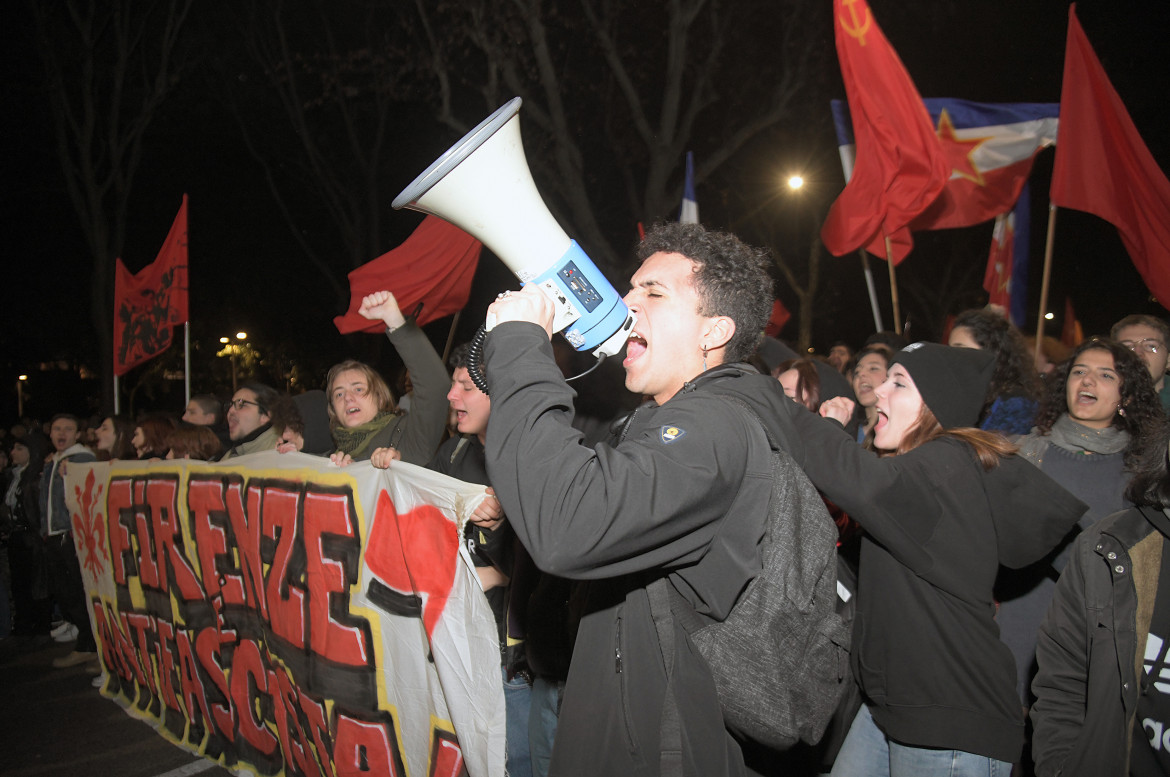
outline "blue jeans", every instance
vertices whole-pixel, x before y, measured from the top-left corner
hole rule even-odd
[[[862,705],[845,739],[832,769],[832,777],[1010,777],[1011,764],[963,751],[932,749],[903,745],[888,739],[875,724],[867,705]]]
[[[537,677],[533,681],[531,711],[529,722],[529,738],[532,756],[532,769],[533,777],[547,777],[555,738],[562,693],[564,683]]]
[[[506,716],[506,774],[510,777],[532,777],[529,738],[529,714],[531,699],[531,688],[523,677],[518,675],[511,680],[507,679],[507,668],[501,667],[505,700]]]

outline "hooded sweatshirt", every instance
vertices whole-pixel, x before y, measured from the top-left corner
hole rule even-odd
[[[853,669],[878,727],[891,739],[914,747],[954,749],[1012,763],[1020,757],[1024,738],[1024,718],[1015,687],[1015,667],[1011,653],[999,638],[992,589],[1000,563],[1014,569],[1042,558],[1076,522],[1087,506],[1017,455],[1007,457],[985,471],[968,444],[949,437],[938,438],[901,455],[880,458],[856,445],[837,425],[808,413],[792,416],[803,441],[794,457],[821,491],[857,520],[866,532],[862,542],[852,656]]]

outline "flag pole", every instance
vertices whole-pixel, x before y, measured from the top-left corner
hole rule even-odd
[[[1034,356],[1034,360],[1038,363],[1041,352],[1049,288],[1051,265],[1053,255],[1055,226],[1057,206],[1050,201],[1049,210],[1049,217],[1047,229],[1040,300]]]
[[[880,312],[873,275],[868,259],[866,250],[864,248],[859,250],[859,256],[861,260],[873,316],[875,327],[875,332],[885,331],[881,320]]]
[[[185,399],[184,406],[190,403],[191,397],[190,364],[190,323],[189,320],[184,323],[184,360]]]
[[[445,365],[452,349],[453,341],[460,318],[462,310],[458,310],[454,314],[442,356],[442,360]]]
[[[885,245],[888,269],[891,288],[891,292],[895,333],[901,335],[902,331],[899,297],[896,280],[895,267],[891,241],[888,235],[883,234]]]
[[[113,411],[114,415],[120,415],[120,401],[119,380],[119,376],[115,373],[113,376]]]

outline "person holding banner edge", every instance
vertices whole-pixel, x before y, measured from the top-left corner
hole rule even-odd
[[[359,313],[366,319],[383,321],[386,325],[386,334],[399,353],[412,376],[414,398],[410,414],[399,413],[389,387],[372,367],[356,360],[346,360],[332,367],[327,377],[328,410],[333,438],[338,448],[329,458],[339,466],[369,459],[375,449],[390,447],[399,450],[403,461],[421,466],[430,460],[441,440],[447,417],[446,389],[449,379],[445,367],[426,335],[402,313],[395,297],[390,291],[382,290],[363,297]]]

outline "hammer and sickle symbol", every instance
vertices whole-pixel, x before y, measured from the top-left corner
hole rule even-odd
[[[842,4],[848,7],[852,26],[843,17],[839,17],[843,30],[849,35],[859,40],[861,47],[866,45],[865,35],[868,33],[872,23],[872,16],[867,6],[865,9],[865,15],[863,21],[859,19],[857,10],[854,6],[858,0],[842,0]]]

